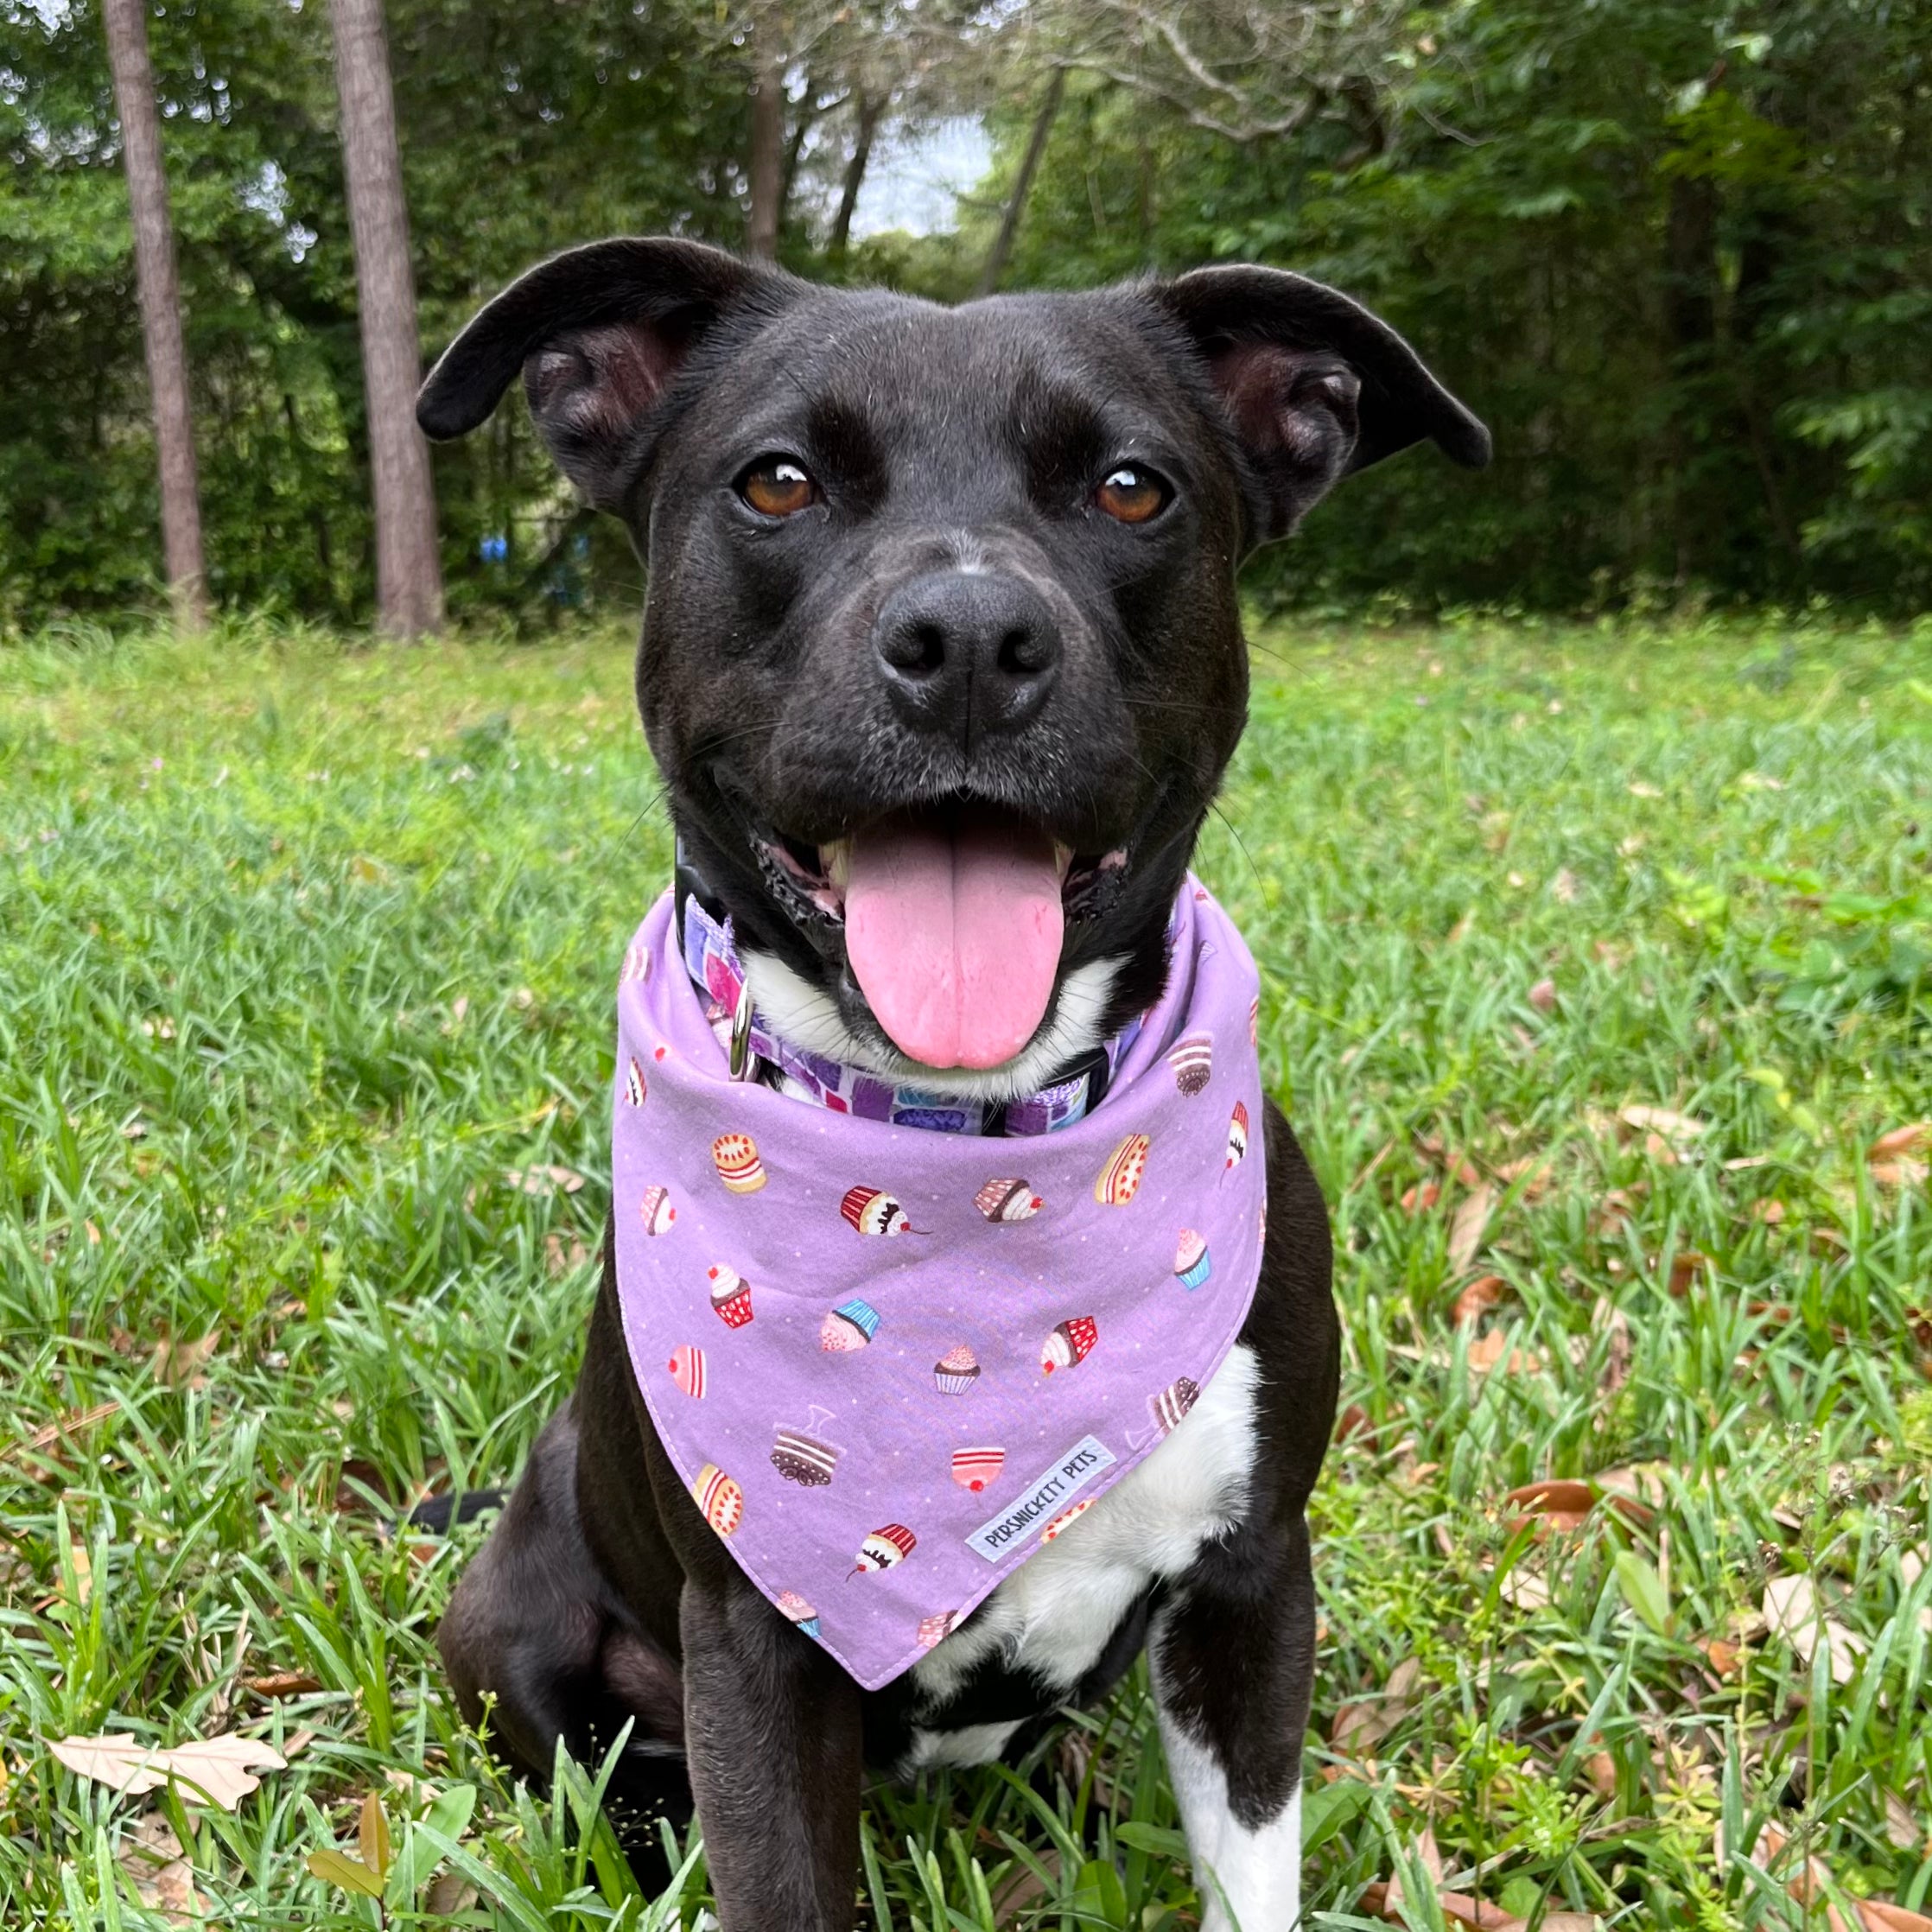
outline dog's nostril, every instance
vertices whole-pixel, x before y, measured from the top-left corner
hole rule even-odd
[[[946,639],[944,628],[937,622],[926,621],[913,626],[912,638],[916,648],[912,661],[906,668],[925,672],[936,671],[943,666],[946,654]]]
[[[893,626],[880,642],[880,655],[893,670],[911,676],[930,676],[942,670],[946,659],[946,634],[944,626],[937,620],[915,618]]]
[[[1001,637],[996,659],[999,670],[1010,676],[1028,676],[1043,670],[1052,662],[1052,651],[1045,636],[1033,626],[1017,625],[1008,628]]]

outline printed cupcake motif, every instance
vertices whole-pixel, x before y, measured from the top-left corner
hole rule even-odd
[[[645,1190],[640,1202],[640,1213],[646,1235],[657,1236],[668,1233],[676,1222],[677,1209],[670,1200],[668,1189],[662,1185],[652,1185]]]
[[[816,1639],[820,1636],[821,1626],[818,1612],[810,1601],[798,1592],[788,1589],[780,1592],[774,1600],[775,1605],[786,1617],[807,1636]]]
[[[1147,1400],[1149,1411],[1157,1431],[1162,1437],[1170,1433],[1192,1408],[1200,1393],[1198,1384],[1190,1377],[1181,1376]]]
[[[805,1431],[779,1427],[769,1458],[772,1466],[787,1480],[809,1489],[829,1486],[842,1450]],[[818,1431],[832,1420],[830,1412],[816,1405],[809,1408],[808,1431]]]
[[[644,982],[649,981],[651,963],[650,952],[641,941],[634,941],[627,950],[620,976],[620,983]]]
[[[955,1482],[972,1492],[979,1492],[997,1478],[1003,1466],[1005,1456],[1003,1448],[993,1446],[980,1446],[957,1449],[951,1457],[951,1475]]]
[[[929,1651],[935,1648],[949,1636],[957,1622],[958,1613],[956,1610],[927,1615],[919,1621],[917,1630],[917,1640],[921,1649]]]
[[[718,1263],[707,1270],[711,1284],[710,1299],[712,1309],[728,1327],[735,1329],[747,1325],[753,1319],[751,1285],[727,1264]]]
[[[1251,1047],[1258,1045],[1260,1004],[1258,995],[1250,1001],[1248,1017],[1249,1041]]]
[[[769,1179],[753,1141],[742,1133],[728,1133],[715,1139],[712,1147],[713,1160],[723,1185],[733,1192],[749,1195],[764,1188]]]
[[[1179,1233],[1174,1265],[1174,1274],[1183,1287],[1191,1291],[1198,1288],[1208,1280],[1211,1272],[1211,1263],[1207,1242],[1196,1230],[1183,1228]]]
[[[1249,1137],[1249,1118],[1244,1103],[1237,1101],[1233,1109],[1229,1129],[1225,1169],[1231,1170],[1240,1163],[1248,1151]]]
[[[626,1102],[632,1107],[641,1107],[645,1103],[647,1094],[646,1082],[642,1067],[635,1056],[629,1058],[624,1090]]]
[[[1094,1198],[1098,1204],[1125,1206],[1133,1199],[1144,1176],[1151,1145],[1149,1135],[1135,1134],[1124,1137],[1115,1147],[1095,1183]]]
[[[1043,1344],[1040,1359],[1043,1371],[1051,1376],[1057,1370],[1071,1368],[1081,1363],[1091,1350],[1097,1339],[1097,1324],[1093,1318],[1085,1316],[1062,1320],[1050,1333]]]
[[[921,1231],[912,1228],[906,1210],[897,1199],[879,1189],[855,1185],[846,1192],[840,1206],[842,1217],[861,1235],[895,1236]]]
[[[1042,1543],[1053,1541],[1074,1521],[1090,1509],[1096,1499],[1090,1497],[1082,1498],[1053,1518],[1041,1533]]]
[[[880,1573],[895,1567],[912,1553],[917,1543],[916,1535],[904,1524],[888,1523],[866,1536],[859,1550],[851,1576]]]
[[[1026,1221],[1039,1212],[1045,1204],[1024,1179],[995,1179],[988,1180],[975,1194],[975,1204],[988,1223],[1010,1224]]]
[[[1198,1095],[1209,1084],[1212,1066],[1212,1037],[1204,1032],[1185,1035],[1166,1058],[1180,1094],[1191,1097]]]
[[[819,1330],[820,1347],[826,1352],[848,1352],[862,1349],[872,1341],[880,1325],[879,1313],[869,1303],[860,1298],[852,1298],[826,1314]]]
[[[934,1365],[935,1383],[941,1393],[961,1395],[970,1393],[979,1381],[982,1371],[973,1350],[963,1343],[950,1349]]]
[[[674,1350],[667,1363],[667,1368],[674,1383],[683,1394],[695,1399],[702,1399],[706,1394],[708,1384],[707,1357],[702,1349],[690,1344],[683,1344]]]
[[[690,1491],[709,1526],[721,1537],[729,1537],[741,1525],[745,1500],[740,1485],[713,1463],[704,1464],[690,1484]]]

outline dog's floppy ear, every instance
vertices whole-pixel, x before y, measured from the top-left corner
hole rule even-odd
[[[1191,336],[1227,407],[1261,492],[1250,512],[1255,543],[1286,535],[1336,480],[1424,439],[1432,439],[1458,463],[1480,468],[1490,459],[1490,438],[1485,427],[1439,383],[1401,336],[1359,304],[1330,287],[1290,272],[1244,264],[1205,268],[1152,287],[1153,298]]]
[[[613,238],[568,251],[529,270],[478,313],[442,356],[423,385],[416,402],[417,423],[432,441],[460,437],[486,420],[520,367],[533,418],[558,465],[596,508],[617,510],[639,466],[638,428],[705,333],[728,313],[753,307],[775,311],[801,286],[778,271],[751,266],[717,249],[673,238]]]

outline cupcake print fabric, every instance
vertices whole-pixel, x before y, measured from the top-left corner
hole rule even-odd
[[[620,981],[613,1116],[618,1287],[631,1364],[666,1449],[708,1522],[764,1594],[867,1689],[890,1682],[956,1628],[1002,1578],[1053,1538],[1081,1535],[1080,1515],[1183,1420],[1240,1331],[1258,1275],[1266,1202],[1259,1073],[1250,1022],[1258,981],[1245,945],[1211,897],[1190,880],[1173,915],[1170,979],[1161,999],[1123,1038],[1104,1096],[1091,1111],[1039,1134],[1001,1139],[838,1111],[731,1075],[713,1005],[731,1014],[742,989],[694,984],[667,892],[639,928]]]

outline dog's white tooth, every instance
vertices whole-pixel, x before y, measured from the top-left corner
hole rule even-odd
[[[1072,848],[1063,842],[1056,840],[1053,844],[1058,873],[1064,884],[1075,855]]]
[[[822,845],[819,848],[819,862],[823,874],[842,898],[847,887],[849,867],[850,840],[841,839]]]

